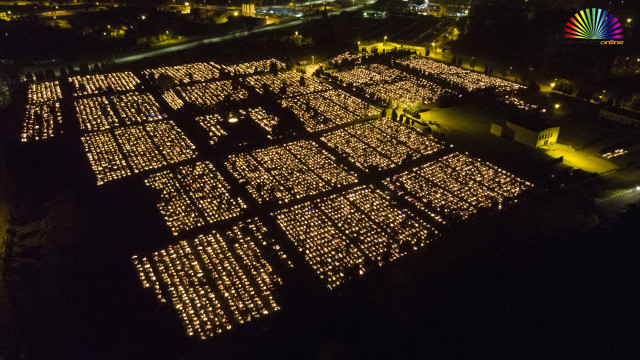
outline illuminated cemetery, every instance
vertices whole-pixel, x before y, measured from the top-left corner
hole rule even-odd
[[[22,126],[21,141],[25,142],[46,139],[55,136],[57,132],[61,132],[62,118],[60,107],[60,100],[62,96],[59,83],[57,81],[30,85],[28,89],[28,101]]]
[[[283,283],[263,255],[272,240],[265,235],[266,229],[257,219],[249,219],[237,224],[226,232],[209,232],[189,240],[184,240],[141,259],[136,256],[132,258],[144,288],[153,288],[160,302],[166,302],[163,291],[167,294],[167,298],[179,314],[188,335],[205,339],[234,327],[275,312],[280,309],[274,298],[274,293]]]
[[[637,300],[632,291],[640,275],[634,264],[640,249],[640,50],[638,46],[640,0],[606,2],[521,0],[232,2],[234,1],[5,1],[0,4],[0,211],[0,360],[27,359],[392,359],[523,358],[588,358],[601,353],[610,358],[634,358],[638,342],[633,323]]]
[[[97,184],[122,183],[151,191],[167,235],[163,246],[137,254],[131,260],[142,287],[152,293],[159,303],[173,307],[188,335],[204,340],[260,318],[268,318],[280,310],[279,293],[287,284],[280,272],[307,271],[323,291],[333,290],[366,275],[373,269],[417,251],[442,235],[442,230],[450,224],[471,219],[511,204],[533,185],[488,162],[455,152],[446,142],[381,116],[381,108],[364,99],[382,99],[400,107],[432,102],[447,89],[384,65],[359,65],[338,73],[333,80],[365,91],[356,94],[319,79],[284,70],[285,65],[272,59],[224,66],[213,63],[197,63],[143,70],[140,77],[127,72],[69,78],[69,97],[77,121],[73,122]],[[27,112],[21,137],[22,142],[53,137],[62,122],[60,104],[64,92],[56,81],[29,86]],[[509,91],[509,85],[462,72],[450,71],[441,74],[453,83],[469,82],[468,89],[491,86]],[[280,115],[289,110],[302,129],[290,137],[277,133]],[[263,131],[261,143],[247,143],[239,150],[220,140],[244,135],[245,131]],[[427,72],[439,72],[440,66],[416,59],[403,64]],[[267,106],[246,104],[250,93],[266,101]],[[173,80],[170,89],[157,84],[163,76]],[[194,114],[180,113],[187,103]],[[344,54],[335,60],[355,60]]]

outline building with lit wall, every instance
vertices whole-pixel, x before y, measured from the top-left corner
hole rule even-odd
[[[498,136],[511,139],[533,148],[536,148],[557,142],[560,128],[558,127],[550,127],[546,124],[532,121],[520,120],[510,120],[512,121],[507,121],[505,125],[494,123],[491,126],[491,133]]]
[[[255,16],[255,4],[253,3],[243,3],[242,6],[242,14],[246,16]]]

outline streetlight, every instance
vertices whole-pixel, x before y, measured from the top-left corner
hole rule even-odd
[[[556,83],[554,82],[552,83],[551,84],[551,88],[554,88],[556,85]]]
[[[387,44],[386,43],[386,41],[387,37],[385,34],[383,43]]]
[[[296,30],[295,35],[296,36],[298,36],[298,32]]]
[[[561,104],[557,103],[555,105],[555,109],[559,109],[560,105]]]
[[[315,64],[315,60],[313,54],[312,57],[312,65]]]

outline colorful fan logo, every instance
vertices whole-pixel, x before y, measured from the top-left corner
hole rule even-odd
[[[590,39],[623,39],[622,27],[617,19],[612,14],[605,10],[601,9],[592,8],[583,10],[575,14],[566,25],[564,34],[565,38]]]

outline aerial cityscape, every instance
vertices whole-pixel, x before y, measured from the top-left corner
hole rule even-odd
[[[640,4],[632,1],[542,0],[309,0],[301,2],[209,0],[182,2],[176,0],[87,2],[0,1],[0,332],[0,359],[343,359],[520,358],[633,358],[637,351],[637,304],[640,204]]]

